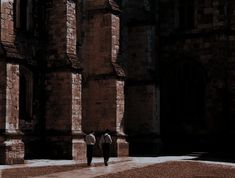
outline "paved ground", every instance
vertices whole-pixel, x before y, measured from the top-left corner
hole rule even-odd
[[[27,161],[25,165],[7,166],[0,166],[1,173],[0,178],[76,178],[124,178],[235,178],[235,163],[230,163],[216,162],[202,161],[198,160],[192,161],[198,157],[190,155],[188,156],[173,156],[151,157],[143,157],[111,158],[109,166],[104,166],[102,158],[95,158],[91,167],[87,167],[85,163],[79,163],[72,161],[65,161],[41,160]],[[35,176],[40,175],[42,176]]]
[[[135,168],[140,168],[158,163],[160,163],[175,160],[190,159],[193,157],[189,156],[178,156],[174,157],[161,157],[135,158],[124,158],[122,159],[124,160],[119,162],[115,160],[111,160],[116,158],[112,158],[111,157],[109,166],[104,166],[104,164],[99,164],[102,159],[95,159],[93,165],[90,167],[85,167],[81,169],[77,169],[70,171],[41,176],[35,177],[33,178],[79,178],[93,178],[99,176],[103,176],[108,174],[119,173],[128,170],[137,169]]]
[[[118,162],[114,162],[107,167],[102,164],[96,164],[103,160],[96,159],[94,164],[90,167],[85,167],[81,169],[77,169],[65,172],[58,173],[47,175],[39,176],[34,178],[83,178],[95,178],[93,177],[102,178],[164,178],[175,178],[173,177],[182,178],[235,178],[235,164],[229,163],[214,162],[202,161],[188,161],[196,157],[191,156],[165,156],[163,157],[150,157],[146,158],[142,157],[136,158],[130,158],[123,161]]]
[[[234,178],[235,176],[235,167],[226,166],[215,164],[207,164],[199,162],[191,161],[172,161],[174,162],[169,162],[157,164],[149,166],[142,168],[134,169],[118,173],[114,173],[107,175],[103,175],[95,178]]]

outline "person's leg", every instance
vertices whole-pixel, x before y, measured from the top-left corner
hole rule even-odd
[[[102,149],[104,161],[105,164],[106,158],[106,149],[105,144],[102,144]]]
[[[107,163],[109,161],[110,155],[110,144],[107,144]]]
[[[105,166],[109,165],[108,164],[109,154],[109,144],[103,144],[103,153]]]
[[[90,164],[91,164],[93,156],[93,152],[94,146],[92,144],[90,147]]]
[[[88,166],[90,166],[92,159],[93,150],[93,146],[91,145],[87,145],[87,162]]]

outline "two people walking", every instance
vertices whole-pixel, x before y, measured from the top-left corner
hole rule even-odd
[[[111,138],[109,130],[107,129],[101,136],[99,143],[99,146],[102,150],[104,161],[105,166],[108,166],[108,162],[110,157],[110,146],[112,143],[112,138]],[[94,133],[92,130],[87,136],[86,134],[85,142],[86,140],[87,148],[87,165],[90,166],[92,161],[94,146],[96,142],[96,137],[95,139]]]

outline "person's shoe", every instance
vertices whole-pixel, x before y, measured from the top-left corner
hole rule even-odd
[[[105,166],[108,166],[108,164],[109,163],[105,162]]]

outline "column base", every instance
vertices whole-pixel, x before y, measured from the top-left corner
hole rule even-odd
[[[71,133],[61,132],[57,131],[57,133],[54,131],[53,135],[51,131],[51,135],[46,137],[46,141],[44,145],[45,145],[44,155],[46,155],[47,159],[67,159],[80,160],[84,160],[86,157],[86,145],[84,139],[84,135],[81,133]]]
[[[129,156],[129,143],[124,139],[123,138],[121,139],[118,138],[117,141],[116,145],[117,143],[117,156],[120,157],[125,157]]]
[[[20,140],[22,139],[7,139],[7,140],[2,142],[0,145],[0,164],[5,164],[9,165],[16,164],[23,164],[24,162],[24,143]]]
[[[129,155],[129,144],[126,140],[126,135],[124,134],[117,134],[116,139],[114,136],[113,142],[112,146],[113,145],[111,152],[113,156],[122,157],[130,156]]]
[[[76,134],[73,134],[72,147],[72,156],[73,160],[79,161],[83,161],[86,160],[86,144],[84,140],[84,134],[80,133]]]

